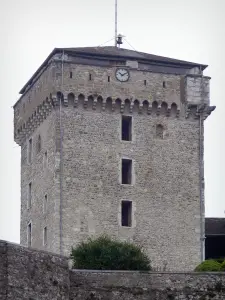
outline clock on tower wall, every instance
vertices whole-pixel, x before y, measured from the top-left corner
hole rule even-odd
[[[129,80],[130,76],[129,70],[124,68],[118,68],[116,71],[115,75],[117,80],[121,82],[127,82]]]

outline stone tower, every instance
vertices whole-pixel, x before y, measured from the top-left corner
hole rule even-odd
[[[154,267],[169,270],[192,270],[204,257],[204,185],[203,162],[203,122],[215,107],[209,106],[209,77],[203,76],[203,71],[207,66],[114,47],[89,47],[85,48],[55,48],[19,93],[22,95],[14,106],[14,132],[15,140],[21,147],[21,244],[54,252],[69,255],[72,246],[89,237],[106,233],[121,240],[128,240],[142,245],[152,261]]]

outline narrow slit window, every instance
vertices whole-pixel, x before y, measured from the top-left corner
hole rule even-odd
[[[166,88],[166,83],[167,82],[163,81],[163,88]]]
[[[41,150],[42,144],[41,136],[39,134],[37,142],[37,152],[38,154]]]
[[[47,168],[48,160],[48,155],[47,151],[45,151],[44,156],[44,168]]]
[[[70,78],[74,77],[73,76],[73,73],[71,71],[70,73]]]
[[[31,207],[32,201],[32,183],[30,182],[28,186],[28,209],[32,208]]]
[[[43,210],[44,214],[45,213],[47,212],[47,208],[48,198],[47,193],[44,197]]]
[[[146,86],[147,85],[147,81],[145,79],[144,81],[144,85]]]
[[[89,74],[89,79],[91,82],[92,78],[92,74]]]
[[[110,76],[108,76],[108,82],[110,82]]]
[[[31,223],[29,223],[28,226],[27,238],[28,240],[28,247],[31,247],[32,231]]]
[[[128,159],[122,159],[122,169],[121,167],[122,175],[122,184],[131,184],[132,182],[132,160]]]
[[[47,246],[47,227],[44,227],[43,234],[43,245],[46,246]]]
[[[32,139],[29,139],[28,146],[28,163],[31,163],[32,157],[32,145],[33,147],[32,143],[33,145]]]
[[[122,140],[129,141],[133,140],[132,139],[132,117],[128,116],[122,116]]]
[[[132,225],[132,201],[122,201],[121,204],[121,225],[127,227],[131,227]]]

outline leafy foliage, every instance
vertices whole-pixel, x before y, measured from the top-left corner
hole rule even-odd
[[[195,271],[198,272],[217,272],[221,271],[221,264],[215,260],[211,259],[210,260],[206,260],[204,261],[195,268]]]
[[[225,260],[224,260],[221,265],[221,271],[224,272],[225,272]]]
[[[74,267],[80,269],[107,270],[151,270],[150,261],[147,256],[142,252],[141,248],[137,246],[127,242],[122,242],[113,240],[106,236],[102,236],[96,239],[90,239],[86,242],[80,243],[77,247],[72,249],[71,257],[74,263]]]
[[[225,258],[216,258],[215,260],[220,263],[220,264],[224,262]]]

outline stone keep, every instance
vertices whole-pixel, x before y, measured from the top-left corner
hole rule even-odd
[[[152,261],[153,267],[168,270],[192,270],[204,257],[204,181],[203,158],[203,122],[215,107],[211,107],[209,101],[209,77],[203,76],[203,71],[207,66],[114,47],[89,47],[85,48],[56,48],[52,52],[20,92],[21,96],[14,106],[14,139],[21,147],[21,244],[62,254],[69,255],[72,246],[89,237],[98,236],[104,233],[121,240],[127,240],[143,246]],[[124,139],[122,132],[129,131],[128,138]],[[124,72],[129,72],[129,76],[123,81]],[[115,76],[119,72],[120,78]]]

